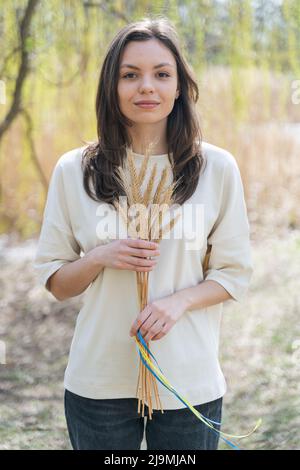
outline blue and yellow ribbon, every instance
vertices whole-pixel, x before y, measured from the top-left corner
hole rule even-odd
[[[247,434],[243,435],[233,435],[225,433],[215,428],[211,423],[219,425],[222,424],[207,418],[200,413],[188,402],[188,400],[181,395],[177,393],[173,386],[169,382],[164,375],[151,351],[150,351],[139,330],[134,338],[135,339],[140,357],[143,363],[147,368],[154,376],[157,380],[169,390],[176,395],[179,400],[187,407],[205,424],[214,432],[219,434],[221,438],[231,447],[236,450],[241,450],[236,444],[229,440],[224,437],[224,436],[241,439],[250,436],[262,423],[261,417],[257,422],[253,430]],[[149,354],[153,358],[156,363],[158,368],[154,365],[153,361],[149,358]]]

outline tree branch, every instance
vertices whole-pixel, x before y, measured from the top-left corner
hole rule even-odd
[[[111,14],[116,17],[121,19],[125,21],[123,22],[129,23],[129,18],[123,13],[114,8],[112,5],[107,5],[107,2],[99,3],[92,1],[83,1],[83,6],[87,8],[96,7],[100,8],[106,13]]]
[[[33,125],[31,117],[27,110],[25,108],[21,108],[20,112],[24,117],[26,121],[27,125],[27,130],[26,134],[28,139],[31,151],[31,157],[32,161],[38,172],[46,194],[48,189],[48,182],[46,177],[43,171],[37,156],[37,153],[35,149],[34,140],[32,135],[33,131]]]
[[[34,11],[38,4],[40,0],[28,0],[27,6],[24,15],[20,24],[19,32],[20,38],[21,61],[20,65],[13,95],[13,99],[10,108],[7,113],[3,120],[0,124],[0,141],[3,137],[3,136],[19,113],[20,112],[21,104],[22,92],[25,81],[29,71],[29,55],[27,49],[27,41],[30,34],[30,26]]]

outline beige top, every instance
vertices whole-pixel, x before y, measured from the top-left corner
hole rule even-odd
[[[223,286],[236,301],[242,302],[247,292],[253,270],[247,213],[241,177],[235,158],[226,150],[204,142],[203,149],[207,162],[194,195],[181,207],[201,209],[181,220],[188,220],[188,230],[191,222],[198,222],[198,231],[202,232],[199,244],[191,245],[189,234],[161,240],[159,261],[153,271],[149,273],[149,302],[169,295],[178,290],[196,285],[203,280],[202,265],[206,250],[206,242],[213,244],[206,279],[214,280]],[[136,397],[139,357],[134,339],[129,336],[130,327],[140,311],[138,301],[135,271],[104,268],[83,294],[83,305],[78,314],[64,380],[64,387],[79,395],[95,399]],[[81,155],[85,146],[67,152],[59,158],[52,173],[35,262],[41,284],[45,286],[49,277],[64,264],[77,260],[82,255],[97,246],[117,238],[114,227],[107,237],[107,224],[103,223],[103,210],[109,209],[107,204],[94,201],[84,192],[81,165]],[[176,391],[194,405],[212,401],[224,395],[226,391],[226,382],[219,363],[219,337],[223,303],[206,308],[186,311],[166,335],[159,340],[150,343],[150,348],[163,372]],[[162,385],[157,383],[163,409],[179,409],[185,406],[180,400]],[[157,161],[159,173],[169,163],[167,154],[151,156],[149,169]],[[134,153],[136,165],[140,166],[144,157]],[[112,221],[113,211],[106,211],[107,220]],[[157,405],[153,399],[153,409]]]

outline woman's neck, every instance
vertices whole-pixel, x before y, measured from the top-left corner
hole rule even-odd
[[[150,151],[150,155],[163,155],[168,153],[168,151],[166,147],[156,147],[158,148],[154,148]],[[137,154],[141,154],[144,155],[145,153],[145,149],[144,151],[142,147],[137,147],[132,146],[132,152]]]
[[[156,123],[160,125],[137,126],[134,128],[130,128],[129,131],[132,143],[131,148],[134,153],[141,154],[145,154],[146,152],[147,146],[149,146],[150,154],[153,155],[160,155],[168,153],[168,145],[166,135],[166,130],[165,125],[163,129],[162,128],[161,123]]]

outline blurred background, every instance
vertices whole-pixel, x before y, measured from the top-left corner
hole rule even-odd
[[[251,437],[238,441],[244,449],[300,449],[299,385],[300,371],[299,279],[300,271],[300,2],[296,0],[180,0],[151,1],[119,0],[113,1],[59,0],[0,0],[0,244],[0,449],[70,449],[63,409],[63,377],[76,320],[83,296],[60,302],[38,284],[32,264],[40,229],[50,176],[57,159],[65,152],[96,138],[95,99],[99,73],[107,46],[118,30],[128,23],[149,15],[163,15],[170,19],[177,28],[186,57],[196,73],[200,92],[198,107],[204,140],[229,150],[236,158],[243,180],[253,248],[254,272],[247,300],[238,305],[233,301],[225,302],[220,349],[220,361],[228,386],[223,409],[223,431],[233,434],[244,434],[250,431],[260,416],[264,422]],[[219,449],[229,449],[221,440]]]

